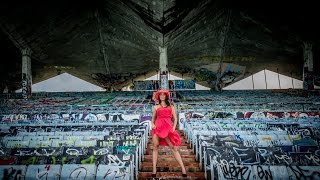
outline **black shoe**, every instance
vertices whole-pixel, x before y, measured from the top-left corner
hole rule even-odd
[[[187,177],[187,174],[182,174],[182,177]]]
[[[156,177],[156,174],[152,174],[152,177]]]

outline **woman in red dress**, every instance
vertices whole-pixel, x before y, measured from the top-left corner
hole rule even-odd
[[[169,91],[165,90],[160,90],[156,92],[155,91],[153,99],[159,102],[159,105],[155,105],[152,110],[152,132],[151,130],[153,145],[153,168],[152,177],[156,177],[156,167],[158,155],[158,145],[165,146],[169,146],[171,149],[175,158],[181,167],[182,169],[182,176],[187,178],[186,170],[183,163],[179,152],[177,148],[181,145],[181,140],[179,134],[175,131],[177,123],[177,116],[173,105],[169,103],[170,95]],[[172,123],[172,117],[174,121],[172,125]]]

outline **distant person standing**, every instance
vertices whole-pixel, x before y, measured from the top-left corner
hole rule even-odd
[[[9,92],[8,86],[6,84],[3,90],[3,93],[6,94]]]
[[[153,88],[154,90],[158,90],[159,88],[159,84],[158,80],[154,80],[153,83]]]
[[[174,82],[171,80],[169,80],[169,88],[170,90],[174,90]]]

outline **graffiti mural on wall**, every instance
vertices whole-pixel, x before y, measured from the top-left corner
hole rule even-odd
[[[170,81],[169,80],[169,88],[170,86],[172,89],[175,90],[195,90],[195,84],[196,84],[194,80],[174,80]],[[172,83],[171,87],[170,84],[170,83],[171,81]]]
[[[172,90],[186,90],[195,89],[195,81],[193,80],[169,80],[169,89]],[[137,90],[157,90],[161,87],[159,87],[160,81],[158,80],[147,80],[145,81],[134,81],[134,89]]]
[[[198,81],[206,81],[208,84],[213,85],[214,85],[214,84],[217,79],[217,73],[216,73],[205,68],[201,68],[197,70],[196,69],[194,76],[195,76],[195,80]]]
[[[174,85],[174,89],[177,90],[194,90],[195,88],[195,81],[193,80],[175,80],[173,81]]]
[[[224,87],[236,81],[240,78],[241,78],[244,73],[245,70],[243,66],[240,66],[232,64],[227,64],[227,65],[224,69],[222,74],[220,78],[220,80],[223,86]]]
[[[229,63],[222,63],[222,67],[221,74],[218,73],[219,65],[219,63],[211,63],[213,64],[205,65],[192,69],[188,67],[182,67],[178,69],[175,69],[175,71],[180,73],[183,74],[188,74],[192,76],[194,76],[194,80],[198,82],[203,82],[207,83],[210,87],[214,87],[217,81],[223,86],[226,86],[233,82],[238,80],[239,79],[243,76],[245,71],[245,67],[243,66],[238,65]]]
[[[145,81],[134,81],[134,90],[155,90],[153,89],[159,86],[159,82],[160,81],[156,81],[156,82],[152,80],[147,80]],[[156,85],[157,83],[158,85]]]
[[[108,89],[113,86],[115,86],[120,85],[132,80],[137,77],[143,75],[147,73],[142,72],[144,73],[134,73],[136,74],[130,73],[112,74],[109,75],[100,73],[96,73],[91,75],[92,78],[99,83],[100,86],[105,88]]]

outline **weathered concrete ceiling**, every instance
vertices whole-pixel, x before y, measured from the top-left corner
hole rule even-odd
[[[302,45],[306,40],[314,43],[315,74],[319,74],[319,28],[315,27],[316,12],[314,4],[306,2],[298,4],[292,4],[281,5],[275,2],[267,1],[247,1],[187,0],[94,0],[86,3],[74,0],[66,1],[31,1],[17,2],[13,0],[2,3],[0,7],[0,23],[1,31],[0,42],[2,50],[16,48],[5,53],[5,57],[1,61],[1,67],[16,66],[15,70],[11,69],[10,74],[14,71],[19,75],[21,63],[18,49],[28,46],[32,49],[34,83],[56,74],[57,70],[67,71],[92,82],[103,78],[106,84],[115,83],[112,79],[121,81],[130,80],[134,77],[158,69],[159,46],[168,46],[169,70],[185,73],[189,73],[197,68],[211,64],[216,65],[220,62],[219,56],[225,56],[222,62],[236,64],[245,67],[244,77],[265,68],[285,74],[301,79],[302,75]],[[17,83],[20,79],[7,77],[3,75],[3,79],[11,79]],[[12,59],[15,63],[7,63],[7,59]],[[121,73],[126,74],[125,78],[119,78]]]

